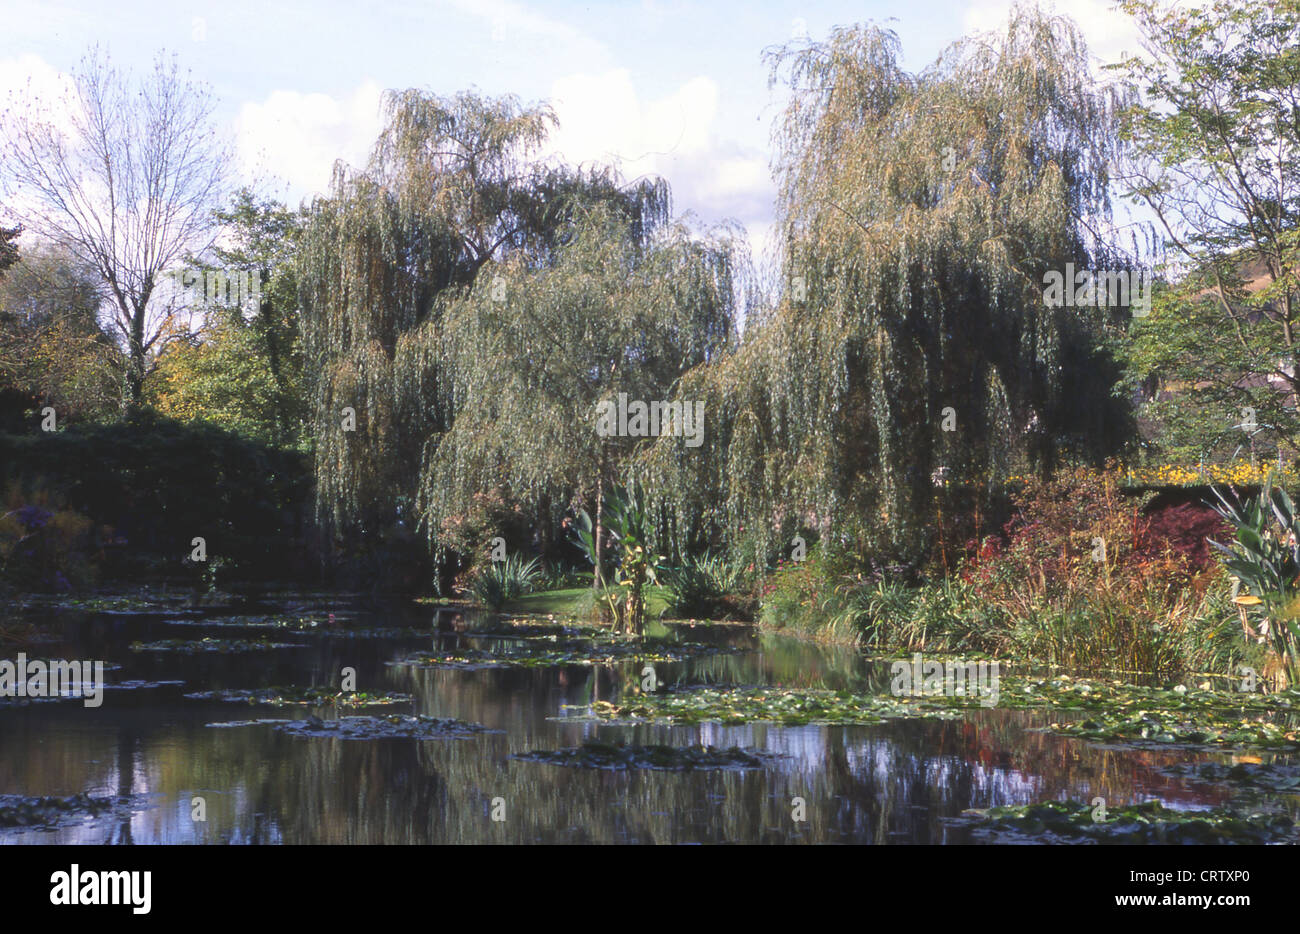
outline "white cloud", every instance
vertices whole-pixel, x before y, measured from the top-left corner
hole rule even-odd
[[[58,70],[35,54],[28,53],[17,57],[0,60],[0,111],[12,106],[21,109],[25,102],[39,103],[44,109],[44,116],[65,133],[71,128],[70,114],[66,103],[70,95],[75,94],[75,86],[71,75]]]
[[[14,116],[25,113],[35,120],[47,123],[66,136],[74,131],[74,118],[81,108],[72,76],[53,67],[35,54],[28,53],[17,57],[0,60],[0,113],[11,110]],[[7,201],[0,215],[11,216],[36,209],[39,203],[30,192],[0,191]],[[29,229],[20,240],[26,247],[35,242],[35,236]]]
[[[1054,12],[1070,17],[1079,25],[1087,43],[1090,56],[1101,63],[1119,62],[1123,53],[1137,54],[1141,52],[1140,35],[1135,21],[1125,13],[1115,8],[1114,0],[1057,0],[1047,4]],[[974,0],[964,16],[965,31],[1000,31],[1005,28],[1013,5],[1012,0]]]
[[[237,146],[242,172],[254,176],[268,174],[282,179],[298,194],[324,193],[328,187],[335,161],[341,159],[352,165],[363,165],[379,133],[382,124],[380,111],[381,87],[375,81],[366,81],[343,100],[321,93],[277,90],[261,101],[243,104],[236,120]]]
[[[664,176],[672,186],[676,211],[693,210],[708,224],[732,217],[748,225],[770,218],[772,191],[766,153],[718,138],[715,127],[719,101],[718,83],[706,76],[692,77],[664,98],[642,101],[627,69],[617,69],[601,74],[571,75],[555,82],[550,99],[560,122],[547,151],[572,163],[601,163],[615,166],[628,179],[650,174]]]
[[[597,66],[610,58],[605,45],[575,26],[543,15],[513,0],[444,0],[444,4],[463,14],[481,20],[488,35],[503,55],[522,58],[532,67],[539,70],[577,61]]]

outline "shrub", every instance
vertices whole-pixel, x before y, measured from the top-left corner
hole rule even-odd
[[[551,591],[568,589],[590,585],[591,579],[590,575],[571,565],[558,562],[549,562],[542,565],[535,586],[536,591]]]
[[[183,573],[182,559],[189,553],[194,535],[206,538],[208,555],[222,555],[242,576],[262,578],[303,572],[311,566],[304,532],[309,508],[310,474],[303,454],[269,447],[207,424],[182,424],[146,412],[109,424],[81,424],[64,431],[0,436],[0,482],[28,489],[45,488],[68,508],[91,519],[96,527],[111,526],[120,545],[104,556],[121,564],[105,570],[123,578],[158,566],[158,559],[176,574]]]
[[[738,562],[719,556],[689,557],[681,567],[666,575],[666,582],[669,592],[668,608],[670,613],[679,618],[703,618],[707,619],[730,618],[751,619],[753,612],[753,599],[745,593],[748,588],[747,575]]]
[[[768,628],[792,630],[817,638],[841,641],[855,641],[860,637],[852,617],[845,614],[850,594],[862,579],[854,570],[855,562],[848,554],[824,542],[809,549],[803,561],[778,561],[776,568],[759,587],[760,619]]]
[[[540,575],[540,560],[536,557],[525,561],[521,555],[513,554],[500,561],[492,562],[482,567],[472,578],[470,593],[474,600],[498,612],[505,604],[532,591]]]
[[[1224,558],[1225,567],[1238,578],[1266,616],[1265,630],[1272,644],[1277,661],[1291,684],[1300,683],[1300,518],[1291,499],[1283,489],[1273,486],[1271,476],[1259,494],[1244,503],[1232,502],[1220,495],[1219,514],[1234,528],[1236,540],[1231,546],[1211,542]]]
[[[89,517],[63,506],[56,497],[40,490],[24,494],[18,485],[12,485],[7,493],[4,512],[0,516],[0,574],[9,586],[26,591],[69,591],[94,585],[98,579],[104,547],[112,541],[111,529],[95,524]]]
[[[464,511],[445,517],[438,530],[438,543],[458,555],[460,573],[455,584],[462,590],[479,575],[490,560],[492,538],[502,537],[510,549],[524,547],[529,538],[528,522],[518,504],[512,501],[502,489],[498,488],[474,494]]]

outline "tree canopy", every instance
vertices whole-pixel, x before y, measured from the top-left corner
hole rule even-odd
[[[1120,179],[1128,195],[1155,212],[1166,241],[1176,284],[1157,303],[1155,313],[1137,327],[1129,372],[1150,391],[1144,413],[1158,422],[1162,455],[1196,460],[1229,458],[1243,447],[1300,450],[1300,423],[1295,410],[1300,377],[1296,367],[1297,317],[1300,310],[1300,85],[1300,6],[1294,2],[1261,4],[1230,0],[1217,0],[1197,9],[1167,8],[1146,0],[1129,0],[1123,6],[1143,27],[1145,54],[1125,60],[1117,69],[1145,95],[1123,112],[1122,131],[1130,146]]]
[[[419,498],[434,473],[461,490],[471,475],[478,480],[505,446],[516,446],[515,468],[546,426],[511,423],[519,438],[467,447],[461,454],[439,453],[444,437],[467,412],[457,443],[473,441],[472,423],[488,421],[495,402],[483,378],[499,378],[498,394],[546,379],[543,368],[524,373],[471,371],[505,364],[503,346],[532,329],[531,338],[509,346],[510,361],[525,364],[544,347],[554,351],[561,309],[538,297],[545,292],[591,303],[602,285],[615,290],[598,301],[613,314],[615,296],[628,296],[634,285],[653,286],[652,297],[662,297],[673,287],[632,272],[643,257],[669,255],[651,247],[669,215],[668,187],[653,178],[625,186],[610,170],[565,166],[536,156],[554,117],[547,108],[465,93],[449,99],[413,90],[387,95],[385,127],[365,168],[337,167],[331,195],[313,204],[298,258],[306,359],[316,377],[314,406],[319,515],[331,535],[417,525],[419,504],[439,514],[446,499],[436,493]],[[655,358],[664,351],[627,330],[650,319],[625,310],[615,339],[629,342],[622,355]],[[709,334],[679,336],[679,344],[701,358],[714,334],[730,327],[728,319]],[[594,309],[577,334],[565,323],[564,336],[576,338],[618,323],[596,320]],[[550,405],[572,405],[583,392],[573,387]],[[690,313],[707,318],[717,306],[709,303]],[[607,361],[621,355],[599,343]],[[668,314],[659,330],[681,324]],[[490,267],[494,282],[483,282],[481,272]],[[505,294],[504,310],[492,294]],[[597,271],[593,261],[613,264]]]
[[[825,42],[797,44],[769,51],[773,82],[786,84],[790,100],[775,132],[784,293],[774,312],[749,326],[739,356],[695,375],[682,394],[715,400],[706,458],[691,462],[668,450],[655,455],[661,486],[696,489],[692,504],[735,537],[744,528],[771,539],[784,516],[856,536],[883,551],[913,558],[924,552],[938,485],[985,478],[995,485],[1016,469],[1049,468],[1063,452],[1099,458],[1124,439],[1126,417],[1108,392],[1117,372],[1100,338],[1107,325],[1127,319],[1128,307],[1058,308],[1045,301],[1045,272],[1067,269],[1129,269],[1134,259],[1111,245],[1109,186],[1120,94],[1095,82],[1077,29],[1066,19],[1018,9],[1004,35],[963,39],[918,75],[901,69],[897,36],[873,25],[836,28]]]

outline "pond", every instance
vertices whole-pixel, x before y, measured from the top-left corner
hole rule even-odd
[[[1207,780],[1188,764],[1210,763],[1217,775],[1242,762],[1293,767],[1297,758],[1283,754],[1109,745],[1043,731],[1062,712],[974,707],[948,719],[894,719],[859,725],[609,723],[589,717],[593,701],[616,699],[652,675],[656,691],[700,684],[888,691],[889,665],[856,652],[755,633],[746,626],[672,624],[651,649],[652,663],[550,622],[518,623],[449,608],[369,609],[306,593],[269,605],[243,609],[116,611],[48,608],[31,617],[49,637],[21,648],[30,657],[104,660],[108,687],[98,708],[72,698],[24,703],[0,698],[0,815],[25,805],[36,816],[0,821],[0,843],[199,843],[964,843],[988,840],[960,818],[967,809],[1103,798],[1111,810],[1155,799],[1177,810],[1256,809],[1297,817],[1297,791]],[[346,669],[354,672],[358,707],[332,703]],[[70,798],[50,814],[16,796]]]

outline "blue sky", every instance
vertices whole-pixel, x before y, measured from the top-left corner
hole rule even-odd
[[[1010,0],[870,0],[866,2],[679,2],[672,0],[602,3],[442,0],[438,2],[139,2],[66,4],[44,0],[0,0],[0,95],[30,83],[49,94],[93,42],[105,46],[118,64],[144,69],[160,48],[175,53],[195,77],[210,84],[220,102],[219,118],[235,143],[245,177],[263,179],[263,189],[293,203],[325,187],[334,158],[361,162],[379,127],[378,98],[384,88],[422,87],[445,94],[468,88],[552,102],[562,123],[551,149],[572,161],[616,162],[628,177],[660,173],[672,183],[676,212],[693,211],[705,224],[731,218],[744,224],[757,251],[765,247],[773,217],[769,138],[776,107],[762,60],[763,48],[788,41],[803,30],[819,39],[834,25],[872,20],[899,32],[906,66],[920,69],[957,37],[1004,23]],[[1079,21],[1099,61],[1136,47],[1132,25],[1105,0],[1056,0],[1055,9]]]

